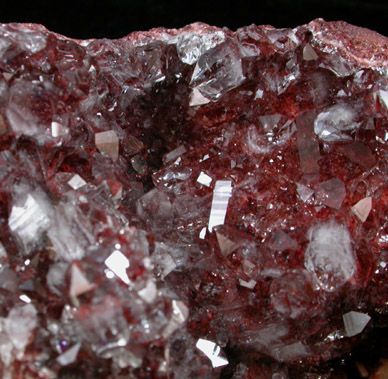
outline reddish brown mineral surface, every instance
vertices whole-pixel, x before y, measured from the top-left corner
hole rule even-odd
[[[233,32],[198,23],[179,30],[158,29],[135,33],[118,40],[72,40],[31,24],[0,25],[0,366],[2,378],[262,378],[281,379],[386,377],[388,354],[388,39],[376,33],[340,22],[328,23],[320,19],[292,30],[252,25]]]

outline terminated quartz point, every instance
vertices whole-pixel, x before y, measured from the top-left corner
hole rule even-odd
[[[383,377],[387,371],[388,341],[388,39],[376,33],[341,22],[326,22],[322,18],[292,30],[250,25],[234,32],[198,23],[176,30],[160,28],[131,34],[118,40],[73,40],[31,24],[0,25],[0,377],[5,378],[188,378],[281,379]]]

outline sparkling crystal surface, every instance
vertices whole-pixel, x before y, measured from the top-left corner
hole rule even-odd
[[[386,377],[388,363],[388,39],[376,33],[341,22],[328,22],[320,19],[291,30],[251,25],[234,32],[198,23],[177,30],[160,28],[145,32],[137,32],[117,40],[73,40],[32,24],[0,24],[0,376],[6,378],[183,378],[285,379]]]

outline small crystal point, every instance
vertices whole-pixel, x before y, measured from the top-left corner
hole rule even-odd
[[[372,209],[372,198],[370,197],[366,197],[357,202],[352,208],[352,212],[362,221],[360,222],[365,222],[367,219]]]
[[[75,362],[80,348],[81,347],[81,343],[76,343],[76,344],[67,350],[56,358],[57,362],[62,366],[65,366],[71,364]]]
[[[86,185],[87,183],[77,174],[75,174],[68,182],[69,185],[75,190],[76,190]]]
[[[76,264],[73,264],[71,268],[70,291],[69,289],[70,296],[74,298],[82,294],[92,290],[95,288],[94,284],[91,284],[83,273]]]
[[[109,130],[101,133],[96,133],[95,138],[95,143],[100,152],[104,154],[109,156],[114,162],[117,161],[119,152],[119,139],[117,135],[113,130]]]
[[[303,50],[303,59],[307,61],[315,60],[319,57],[318,56],[314,50],[311,46],[311,45],[307,43],[304,47]]]
[[[201,105],[208,104],[211,100],[202,95],[200,91],[196,88],[193,88],[190,100],[189,106],[197,106]]]
[[[225,257],[227,256],[235,250],[239,245],[234,242],[219,232],[216,232],[217,239],[222,253]]]
[[[361,333],[364,329],[370,320],[371,318],[370,316],[364,313],[353,311],[352,311],[343,315],[343,320],[347,337],[351,337]]]

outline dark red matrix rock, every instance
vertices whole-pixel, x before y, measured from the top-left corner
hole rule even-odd
[[[253,25],[233,32],[198,23],[179,30],[156,29],[132,34],[119,40],[74,41],[32,24],[0,25],[0,364],[2,378],[328,378],[387,377],[388,273],[388,60],[387,39],[373,32],[340,22],[328,23],[320,19],[292,30]]]

